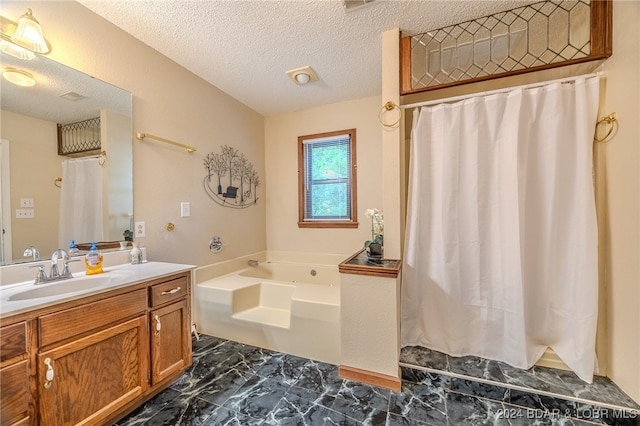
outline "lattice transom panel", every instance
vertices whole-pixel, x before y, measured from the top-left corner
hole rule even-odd
[[[482,78],[504,73],[512,73],[587,58],[592,54],[592,3],[588,0],[554,0],[541,2],[416,35],[410,37],[410,72],[411,90],[416,90]]]
[[[74,156],[87,155],[100,151],[101,143],[100,117],[93,118],[68,124],[58,124],[58,155]]]

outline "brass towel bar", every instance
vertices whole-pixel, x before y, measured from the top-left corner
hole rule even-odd
[[[173,141],[160,137],[146,133],[136,133],[136,139],[142,140],[146,138],[150,138],[155,140],[169,144],[180,147],[187,150],[187,152],[192,153],[196,151],[194,147]]]

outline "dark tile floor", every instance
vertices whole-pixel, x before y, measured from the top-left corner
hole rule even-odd
[[[395,392],[340,379],[336,366],[203,335],[199,341],[194,341],[193,366],[167,389],[117,423],[121,425],[397,425],[591,425],[596,424],[637,425],[638,412],[635,408],[614,409],[609,406],[593,405],[521,390],[519,386],[503,387],[487,379],[474,380],[471,376],[451,372],[454,362],[444,357],[440,362],[446,362],[442,371],[426,370],[423,364],[415,368],[404,366],[402,392]],[[438,356],[418,351],[415,356]]]

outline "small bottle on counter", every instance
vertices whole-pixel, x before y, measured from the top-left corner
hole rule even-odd
[[[81,253],[80,252],[75,242],[75,240],[72,240],[69,248],[68,255],[71,256],[77,256]]]
[[[130,252],[130,263],[133,264],[138,264],[142,263],[143,260],[142,255],[142,251],[139,246],[139,242],[135,241],[131,243],[133,247]]]
[[[86,275],[100,274],[104,272],[102,268],[103,256],[99,252],[94,241],[92,245],[89,252],[85,257],[86,271]]]

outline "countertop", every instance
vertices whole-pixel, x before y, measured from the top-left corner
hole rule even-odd
[[[396,259],[382,259],[374,261],[370,260],[367,256],[366,249],[362,249],[339,264],[339,271],[343,273],[359,275],[364,275],[384,277],[396,278],[400,272],[401,266],[401,261]]]
[[[32,281],[7,285],[0,288],[0,318],[5,318],[17,314],[50,306],[91,295],[97,294],[145,281],[195,269],[195,265],[180,264],[150,261],[135,265],[126,264],[113,266],[104,268],[104,273],[95,275],[74,274],[74,278],[35,285]]]

